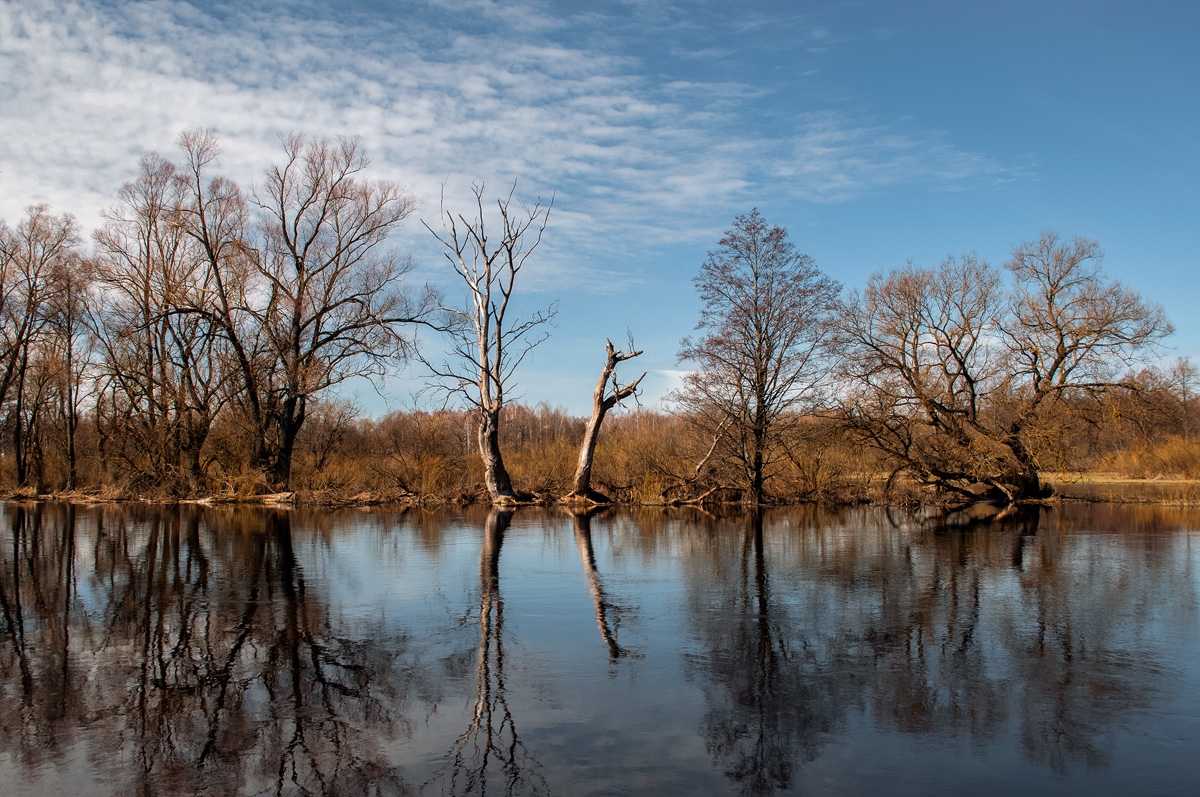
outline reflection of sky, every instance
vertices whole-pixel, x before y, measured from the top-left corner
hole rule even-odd
[[[643,656],[610,664],[597,628],[569,518],[519,513],[505,537],[500,558],[500,590],[504,605],[508,686],[518,730],[550,782],[604,782],[613,775],[609,762],[618,762],[622,787],[651,789],[686,773],[689,780],[675,782],[676,793],[727,788],[697,732],[709,707],[695,663],[711,655],[698,631],[707,624],[733,624],[742,621],[721,592],[704,551],[716,545],[736,554],[740,545],[737,524],[725,527],[720,545],[698,537],[683,524],[671,523],[657,536],[632,533],[627,521],[596,521],[593,533],[598,570],[610,599],[633,608],[620,628],[620,642]],[[1148,762],[1171,756],[1175,738],[1200,739],[1200,637],[1197,633],[1195,533],[1157,535],[1147,552],[1121,534],[1044,532],[1027,555],[1054,557],[1057,577],[1049,612],[1063,611],[1086,657],[1150,690],[1131,707],[1118,703],[1082,711],[1084,729],[1095,734],[1103,762],[1069,769],[1071,787],[1082,793],[1121,793],[1136,788]],[[443,528],[435,547],[419,543],[408,528],[381,523],[353,533],[353,545],[314,543],[304,549],[311,581],[318,572],[337,612],[387,617],[392,630],[429,635],[437,650],[451,649],[444,622],[465,620],[455,635],[460,645],[475,645],[482,515],[476,524],[453,523]],[[882,622],[875,575],[907,547],[907,577],[890,586],[899,590],[954,578],[931,547],[887,527],[811,529],[785,522],[766,531],[773,619],[811,631],[816,669],[836,667],[836,635]],[[815,761],[796,767],[795,788],[802,793],[868,792],[885,779],[892,793],[920,794],[974,784],[1041,783],[1046,771],[1031,761],[1019,737],[1018,706],[1007,705],[1008,728],[998,728],[986,742],[940,732],[896,734],[868,701],[848,713]],[[992,682],[1013,697],[1040,693],[1020,681],[1037,675],[1007,638],[1029,638],[1038,621],[1034,583],[996,551],[980,545],[978,636],[983,649],[970,683]],[[466,719],[467,699],[449,697],[412,740],[395,744],[395,751],[431,773]],[[733,556],[719,566],[735,572],[741,566]],[[473,672],[466,672],[461,687],[469,692]],[[933,623],[955,623],[951,614]]]
[[[713,717],[733,719],[726,728],[749,734],[757,717],[771,718],[771,729],[808,746],[791,759],[791,789],[805,794],[930,793],[1190,794],[1200,770],[1193,752],[1200,742],[1200,515],[1172,510],[1097,510],[1070,506],[1047,513],[1035,534],[1001,527],[941,531],[907,516],[896,527],[874,509],[839,513],[785,512],[768,515],[763,534],[763,561],[757,563],[744,519],[716,520],[697,513],[618,514],[591,523],[597,573],[620,621],[619,642],[638,655],[609,662],[570,517],[553,510],[521,510],[505,534],[499,559],[507,697],[519,736],[555,793],[727,793],[734,788],[702,732]],[[400,667],[434,687],[398,699],[397,708],[412,727],[385,746],[407,782],[419,785],[439,770],[448,749],[467,726],[475,684],[474,653],[479,641],[480,556],[486,513],[295,512],[291,534],[308,601],[328,626],[320,634],[360,642],[367,636],[405,647]],[[81,511],[77,530],[75,610],[102,627],[110,585],[94,575],[95,514]],[[779,654],[779,672],[756,681],[760,632]],[[788,708],[809,700],[817,733],[789,725]],[[0,557],[11,567],[10,508],[0,516]],[[134,561],[146,556],[147,526],[139,526],[128,552]],[[89,762],[69,755],[56,777],[72,778]],[[201,527],[200,542],[211,551],[221,546],[221,531]],[[764,584],[768,597],[766,618],[755,614],[753,598]],[[1070,663],[1055,646],[1064,633],[1070,640]],[[1046,653],[1036,650],[1039,623],[1046,625]],[[17,764],[0,752],[0,777]]]
[[[597,625],[569,516],[523,519],[519,513],[505,535],[500,556],[500,593],[504,604],[506,679],[513,695],[515,723],[532,755],[563,782],[602,783],[615,776],[632,793],[656,789],[721,789],[725,780],[711,770],[702,739],[694,732],[704,712],[703,697],[684,679],[679,652],[689,649],[677,560],[671,558],[614,557],[611,538],[599,522],[593,534],[598,570],[610,599],[637,609],[625,615],[618,632],[620,643],[645,657],[611,664]],[[444,653],[478,643],[479,560],[484,515],[476,525],[452,522],[443,527],[434,549],[422,544],[410,530],[384,521],[363,529],[334,529],[332,545],[306,540],[301,524],[293,529],[310,586],[330,595],[332,616],[386,618],[389,630],[424,636],[432,651]],[[464,697],[449,697],[426,722],[427,732],[395,745],[397,753],[415,762],[410,780],[421,782],[438,768],[449,744],[465,728],[474,671],[470,670],[459,685]],[[449,633],[445,625],[462,621],[462,627]]]

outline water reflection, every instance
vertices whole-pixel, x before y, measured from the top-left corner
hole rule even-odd
[[[489,776],[500,782],[498,791],[506,795],[550,793],[540,770],[540,764],[530,753],[520,736],[510,703],[506,678],[504,605],[500,590],[500,552],[514,512],[494,509],[487,516],[480,556],[479,579],[478,645],[474,684],[474,698],[467,729],[454,743],[447,755],[446,766],[422,787],[454,795],[485,795],[488,790]]]
[[[708,706],[702,728],[708,751],[716,764],[743,794],[765,794],[792,787],[795,765],[818,756],[824,740],[855,702],[862,677],[843,662],[827,660],[801,620],[792,615],[786,602],[772,599],[770,567],[764,550],[763,514],[756,512],[742,520],[714,526],[709,542],[713,559],[708,584],[719,588],[713,594],[702,584],[708,603],[693,615],[703,621],[698,629],[705,651],[692,662],[702,681]],[[737,554],[725,549],[726,545],[738,545]]]
[[[369,784],[378,794],[405,794],[407,786],[380,753],[381,741],[405,728],[404,698],[412,683],[395,676],[408,653],[405,638],[394,633],[343,635],[332,627],[321,596],[310,594],[293,549],[289,514],[226,513],[219,537],[202,529],[196,508],[133,512],[87,511],[88,531],[80,535],[74,507],[10,506],[10,545],[0,589],[9,644],[0,649],[4,677],[19,670],[21,689],[6,688],[0,699],[0,740],[31,769],[67,756],[78,742],[86,746],[94,775],[121,793],[291,793],[364,794]]]
[[[605,590],[602,578],[598,570],[592,536],[592,519],[596,512],[572,511],[572,518],[575,536],[589,591],[593,601],[596,622],[600,635],[608,650],[610,663],[615,664],[618,659],[626,657],[640,657],[638,653],[619,644],[618,635],[622,616],[628,612],[628,608],[612,601]]]
[[[918,792],[978,785],[1030,790],[1189,793],[1200,767],[1178,751],[1200,743],[1200,628],[1193,543],[1200,513],[1146,508],[1080,507],[1000,513],[984,508],[948,515],[804,509],[722,517],[688,512],[577,514],[550,512],[309,514],[259,510],[7,504],[0,514],[0,778],[18,774],[35,793],[202,794],[541,794],[714,792],[896,791],[901,773],[921,772]]]
[[[981,751],[1015,727],[1026,758],[1063,776],[1075,765],[1094,770],[1108,765],[1112,730],[1157,700],[1166,701],[1182,673],[1158,662],[1142,623],[1155,614],[1158,622],[1195,633],[1195,579],[1190,558],[1175,559],[1158,538],[1123,535],[1098,549],[1069,550],[1060,525],[1042,530],[1037,509],[1001,517],[910,518],[873,524],[859,513],[846,518],[810,517],[795,534],[775,533],[767,545],[760,516],[734,522],[715,521],[696,553],[709,561],[694,567],[692,615],[705,652],[691,661],[691,671],[703,686],[709,709],[701,729],[714,762],[745,795],[791,789],[797,768],[819,756],[847,727],[848,718],[866,713],[880,726],[903,735],[934,736]],[[789,574],[784,590],[772,583],[772,572]]]

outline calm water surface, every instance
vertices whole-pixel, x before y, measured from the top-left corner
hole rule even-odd
[[[839,512],[800,510],[720,517],[689,511],[620,512],[576,519],[561,511],[337,512],[7,504],[0,507],[0,788],[3,794],[939,794],[1200,794],[1200,512],[1076,505],[988,520],[986,509],[947,519],[870,509]]]

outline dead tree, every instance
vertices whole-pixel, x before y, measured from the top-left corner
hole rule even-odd
[[[529,351],[549,337],[543,326],[553,322],[557,303],[524,317],[517,317],[510,306],[519,273],[541,241],[554,200],[543,207],[539,198],[532,206],[514,199],[515,184],[506,197],[496,200],[495,212],[489,224],[482,183],[471,187],[476,202],[472,218],[446,210],[444,199],[440,208],[442,232],[425,225],[442,245],[447,262],[468,290],[467,302],[460,306],[443,306],[445,326],[451,339],[450,358],[439,364],[423,358],[447,395],[457,394],[473,409],[477,419],[477,443],[485,471],[486,486],[492,502],[501,506],[518,500],[500,451],[499,431],[506,394],[513,386],[515,371]]]
[[[616,379],[615,369],[618,364],[643,354],[640,349],[627,354],[614,348],[610,340],[606,340],[607,359],[600,376],[594,394],[593,413],[585,431],[571,493],[564,497],[563,501],[571,503],[609,503],[611,499],[604,495],[591,489],[591,475],[594,459],[594,454],[602,422],[607,412],[628,397],[635,395],[640,381],[645,377],[646,372],[629,384],[622,387]],[[610,380],[612,384],[612,392],[608,392]],[[629,346],[632,350],[632,339]]]

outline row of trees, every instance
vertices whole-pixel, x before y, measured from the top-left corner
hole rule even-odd
[[[7,417],[19,484],[42,484],[41,449],[59,428],[64,433],[69,489],[76,484],[75,435],[84,406],[94,411],[97,453],[107,471],[180,493],[203,489],[208,483],[206,444],[216,417],[227,412],[248,444],[249,462],[273,488],[287,488],[296,438],[312,397],[354,374],[380,374],[412,346],[408,326],[425,318],[435,305],[431,293],[411,292],[401,282],[411,265],[379,246],[416,205],[411,195],[392,182],[364,179],[365,157],[354,140],[310,140],[296,135],[283,141],[283,161],[267,170],[261,185],[247,196],[235,183],[210,173],[218,151],[213,134],[198,131],[181,137],[182,164],[147,155],[94,236],[94,251],[85,259],[75,221],[36,205],[16,230],[3,230],[4,356],[12,393]]]
[[[694,280],[704,303],[696,338],[684,338],[679,357],[699,364],[674,397],[713,442],[707,455],[739,463],[738,486],[753,504],[769,499],[767,483],[773,471],[795,456],[796,427],[821,419],[834,422],[844,436],[883,454],[894,475],[905,471],[921,482],[973,498],[988,495],[1011,501],[1048,495],[1039,475],[1052,440],[1063,435],[1065,413],[1090,423],[1102,423],[1113,392],[1138,393],[1144,386],[1131,375],[1141,358],[1154,353],[1173,330],[1160,307],[1104,276],[1097,242],[1081,238],[1065,240],[1050,232],[1017,247],[1001,270],[970,254],[951,258],[934,268],[908,266],[872,276],[864,289],[840,299],[840,287],[793,248],[783,227],[769,226],[757,211],[737,218]],[[1185,392],[1196,379],[1183,375]]]
[[[288,490],[298,444],[333,450],[305,425],[315,411],[325,430],[338,405],[322,404],[320,396],[352,376],[380,377],[406,358],[417,357],[434,377],[432,389],[448,403],[468,408],[485,489],[496,504],[522,499],[503,459],[501,426],[514,373],[528,352],[544,339],[556,305],[521,316],[512,305],[521,272],[542,240],[553,203],[525,205],[511,192],[492,203],[477,184],[471,211],[457,214],[441,203],[435,236],[468,300],[456,305],[406,279],[413,264],[386,245],[386,238],[415,210],[415,198],[398,184],[367,177],[367,158],[356,140],[287,137],[280,158],[250,192],[214,172],[219,146],[209,131],[181,135],[179,161],[146,155],[86,250],[76,221],[39,204],[15,228],[0,227],[0,403],[11,476],[23,488],[79,487],[80,439],[90,462],[89,482],[179,496],[221,489]],[[1046,494],[1039,474],[1066,415],[1093,424],[1148,384],[1128,374],[1172,332],[1161,309],[1103,276],[1096,242],[1047,235],[1016,248],[1002,270],[966,254],[934,268],[907,267],[876,275],[850,296],[756,211],[736,219],[694,280],[704,304],[695,336],[683,339],[678,357],[695,366],[672,399],[691,441],[652,467],[662,497],[724,493],[757,505],[781,499],[785,471],[815,473],[831,439],[876,452],[868,466],[972,497],[989,494],[1012,501]],[[584,503],[607,500],[590,485],[602,423],[608,411],[636,393],[639,380],[619,382],[617,365],[640,354],[629,341],[628,354],[609,343],[567,497]],[[451,345],[441,359],[415,349],[416,328],[445,332]],[[1194,392],[1195,372],[1183,369],[1181,385]]]
[[[434,390],[471,408],[488,493],[494,503],[520,499],[506,470],[500,446],[501,413],[518,364],[545,336],[556,306],[521,317],[511,305],[519,274],[540,242],[553,203],[522,204],[511,191],[492,205],[477,184],[471,214],[440,208],[441,230],[431,229],[468,297],[463,305],[446,304],[430,286],[416,288],[405,282],[412,263],[383,244],[414,209],[415,198],[396,183],[366,178],[367,158],[355,139],[284,138],[281,158],[250,193],[213,172],[219,150],[213,133],[197,130],[181,135],[179,164],[152,154],[142,159],[136,179],[125,185],[86,257],[77,225],[69,215],[54,216],[45,205],[33,206],[16,230],[0,230],[5,375],[0,392],[20,486],[45,487],[44,448],[54,446],[67,462],[66,489],[77,487],[76,435],[84,409],[89,408],[101,472],[132,487],[181,494],[211,490],[214,475],[257,474],[262,489],[289,490],[297,441],[316,397],[351,377],[379,377],[415,354],[435,377]],[[611,378],[614,391],[597,399],[597,415],[575,479],[580,497],[590,498],[590,461],[604,413],[637,388],[615,384],[614,364],[629,357],[611,347],[599,394]],[[449,353],[440,361],[416,351],[414,330],[422,326],[447,334]],[[223,442],[209,440],[217,426],[224,426]]]
[[[92,410],[96,450],[104,471],[137,486],[182,493],[208,489],[216,457],[208,438],[218,418],[237,429],[247,461],[269,489],[288,489],[295,445],[314,397],[353,376],[377,377],[413,353],[414,327],[422,324],[464,336],[463,323],[477,326],[484,376],[450,372],[479,387],[481,416],[496,424],[510,365],[503,359],[507,344],[526,333],[526,327],[508,328],[505,310],[520,263],[523,234],[544,215],[534,210],[521,226],[511,227],[504,201],[505,240],[491,252],[482,225],[482,188],[476,238],[453,242],[459,249],[477,243],[487,259],[488,276],[462,275],[477,290],[476,317],[440,305],[434,291],[405,284],[412,263],[382,244],[415,207],[415,198],[396,183],[366,178],[367,159],[356,140],[285,138],[281,162],[266,170],[261,184],[247,194],[234,182],[212,173],[219,149],[213,134],[201,130],[180,137],[181,163],[147,155],[94,236],[94,249],[85,257],[77,222],[38,204],[15,229],[0,228],[0,305],[4,370],[0,390],[18,485],[44,486],[44,448],[53,444],[67,459],[66,489],[77,486],[76,434],[84,408]],[[489,290],[505,274],[500,305],[493,303]]]

